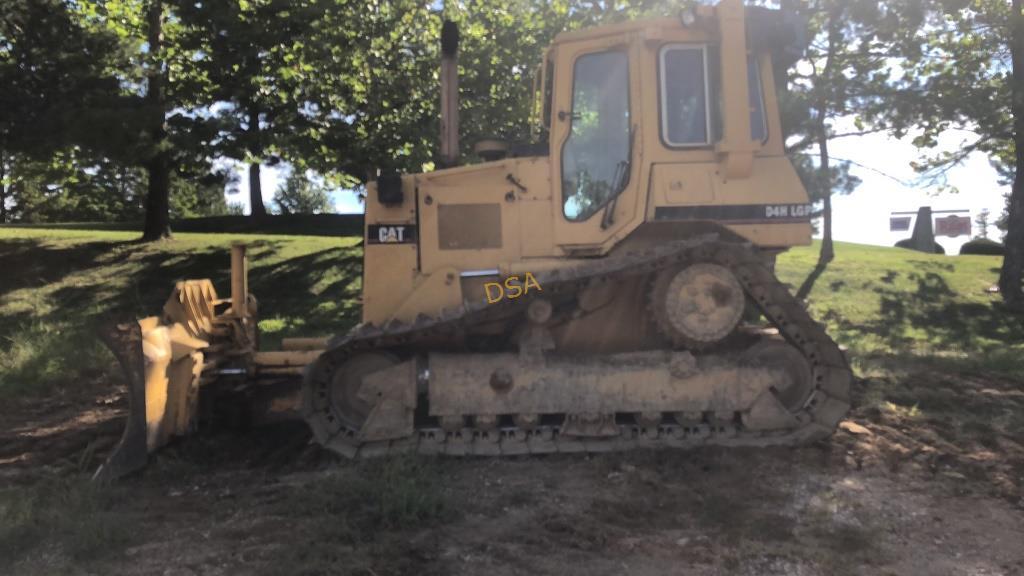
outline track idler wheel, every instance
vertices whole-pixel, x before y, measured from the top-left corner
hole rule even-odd
[[[351,356],[339,363],[334,361],[324,354],[309,366],[304,384],[303,399],[303,414],[318,441],[323,443],[343,429],[361,430],[373,407],[361,397],[360,392],[366,376],[399,364],[399,358],[392,354],[384,352],[362,352]]]
[[[671,340],[675,347],[686,349],[705,349],[725,339],[734,331],[740,322],[744,312],[746,300],[742,286],[730,270],[723,266],[711,263],[696,263],[684,267],[662,271],[655,278],[651,288],[649,306],[654,321],[662,334]]]
[[[810,396],[814,388],[811,367],[807,360],[799,350],[786,342],[779,340],[765,340],[753,346],[742,354],[743,363],[750,366],[781,370],[786,374],[785,385],[773,389],[774,395],[781,405],[791,412],[795,412],[800,409]]]

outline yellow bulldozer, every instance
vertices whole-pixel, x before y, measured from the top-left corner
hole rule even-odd
[[[258,350],[257,305],[247,288],[245,246],[233,247],[231,297],[220,300],[209,280],[180,282],[159,316],[122,324],[106,336],[130,380],[130,414],[124,437],[99,474],[113,477],[141,467],[150,453],[218,412],[205,409],[207,396],[245,404],[269,418],[304,417],[317,443],[348,458],[399,452],[492,455],[611,451],[647,447],[736,446],[793,444],[828,437],[849,408],[850,369],[840,349],[772,273],[777,253],[812,240],[808,196],[785,153],[772,63],[800,45],[797,28],[785,13],[724,0],[667,18],[627,22],[559,34],[544,53],[535,79],[537,142],[525,145],[485,139],[475,149],[482,162],[460,166],[458,148],[457,28],[446,22],[441,37],[441,169],[421,174],[382,174],[366,188],[362,324],[334,339],[290,339],[277,351]]]

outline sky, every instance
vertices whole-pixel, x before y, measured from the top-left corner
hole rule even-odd
[[[268,209],[272,207],[272,200],[276,189],[282,184],[289,174],[290,168],[285,162],[274,167],[263,165],[260,170],[261,176],[262,195],[264,202]],[[248,166],[241,163],[236,163],[235,168],[239,178],[237,192],[233,194],[225,193],[226,202],[242,204],[247,214],[250,212],[249,195]],[[337,213],[362,213],[364,209],[361,202],[353,191],[339,189],[330,192]]]
[[[918,178],[910,163],[921,158],[922,152],[913,146],[909,136],[901,140],[880,133],[862,136],[836,139],[830,145],[830,156],[854,161],[872,169],[853,166],[850,171],[863,181],[849,196],[833,196],[834,223],[833,232],[835,240],[878,245],[891,246],[901,239],[909,237],[909,232],[889,232],[889,215],[895,211],[917,211],[920,206],[929,206],[934,210],[969,210],[972,219],[983,209],[989,209],[992,222],[1002,213],[1009,187],[999,185],[998,175],[984,154],[976,153],[948,173],[948,184],[959,189],[958,193],[935,194],[934,191],[897,182],[893,178],[912,184]],[[970,134],[950,129],[939,139],[940,146],[929,154],[942,150],[956,150]],[[956,254],[967,238],[936,237],[948,254]],[[989,226],[989,237],[998,240],[1001,233],[993,226]],[[837,128],[840,133],[851,126]]]
[[[998,183],[998,176],[985,155],[976,153],[948,173],[948,183],[959,189],[959,193],[936,194],[932,191],[913,185],[917,177],[910,163],[921,158],[922,152],[912,145],[910,136],[899,140],[881,133],[862,136],[834,139],[830,145],[830,156],[853,161],[862,166],[853,166],[850,171],[863,181],[850,195],[833,197],[833,233],[836,240],[856,243],[889,246],[909,236],[909,232],[889,232],[890,212],[917,211],[920,206],[931,206],[933,210],[969,210],[972,220],[977,213],[987,208],[994,219],[1002,213],[1009,188]],[[264,201],[269,206],[275,189],[287,175],[287,169],[265,167],[261,170]],[[338,213],[362,213],[363,207],[353,191],[339,190],[331,193]],[[941,137],[938,150],[954,150],[970,135],[951,129]],[[239,194],[226,196],[229,202],[240,202],[248,208],[248,180],[244,172],[240,172]],[[940,237],[936,239],[945,248],[947,254],[957,254],[966,237],[952,238]],[[852,123],[841,119],[836,126],[836,132],[853,131]],[[990,237],[998,240],[1001,233],[992,226],[988,229]]]

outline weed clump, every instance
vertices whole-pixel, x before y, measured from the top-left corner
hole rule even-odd
[[[444,495],[439,466],[436,460],[413,456],[399,456],[364,461],[350,468],[327,475],[298,489],[294,495],[282,503],[292,514],[315,517],[332,525],[332,533],[350,542],[371,540],[377,531],[413,528],[444,518],[450,510]]]
[[[131,528],[116,504],[118,498],[114,488],[96,485],[83,477],[45,479],[30,487],[17,487],[0,490],[0,568],[8,561],[11,567],[40,553],[54,554],[72,561],[90,561],[124,548],[130,542]]]
[[[440,466],[435,459],[409,456],[373,459],[337,470],[296,487],[277,503],[278,513],[293,525],[290,543],[275,552],[260,574],[282,574],[318,575],[337,573],[339,564],[349,566],[353,573],[361,573],[357,568],[363,560],[352,553],[363,545],[393,552],[408,543],[395,542],[393,531],[416,529],[452,518],[454,513],[445,496]]]
[[[13,397],[25,393],[40,394],[49,393],[56,384],[78,381],[103,372],[113,360],[104,350],[102,346],[90,331],[91,327],[74,327],[62,322],[34,320],[3,329],[6,334],[0,332],[0,348],[6,348],[5,352],[0,352],[0,397]]]

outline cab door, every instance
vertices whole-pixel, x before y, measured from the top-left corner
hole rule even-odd
[[[628,34],[558,46],[555,103],[552,118],[552,163],[554,242],[566,251],[595,254],[605,252],[616,240],[635,227],[644,216],[640,188],[640,96],[635,86],[639,76],[638,53]]]

